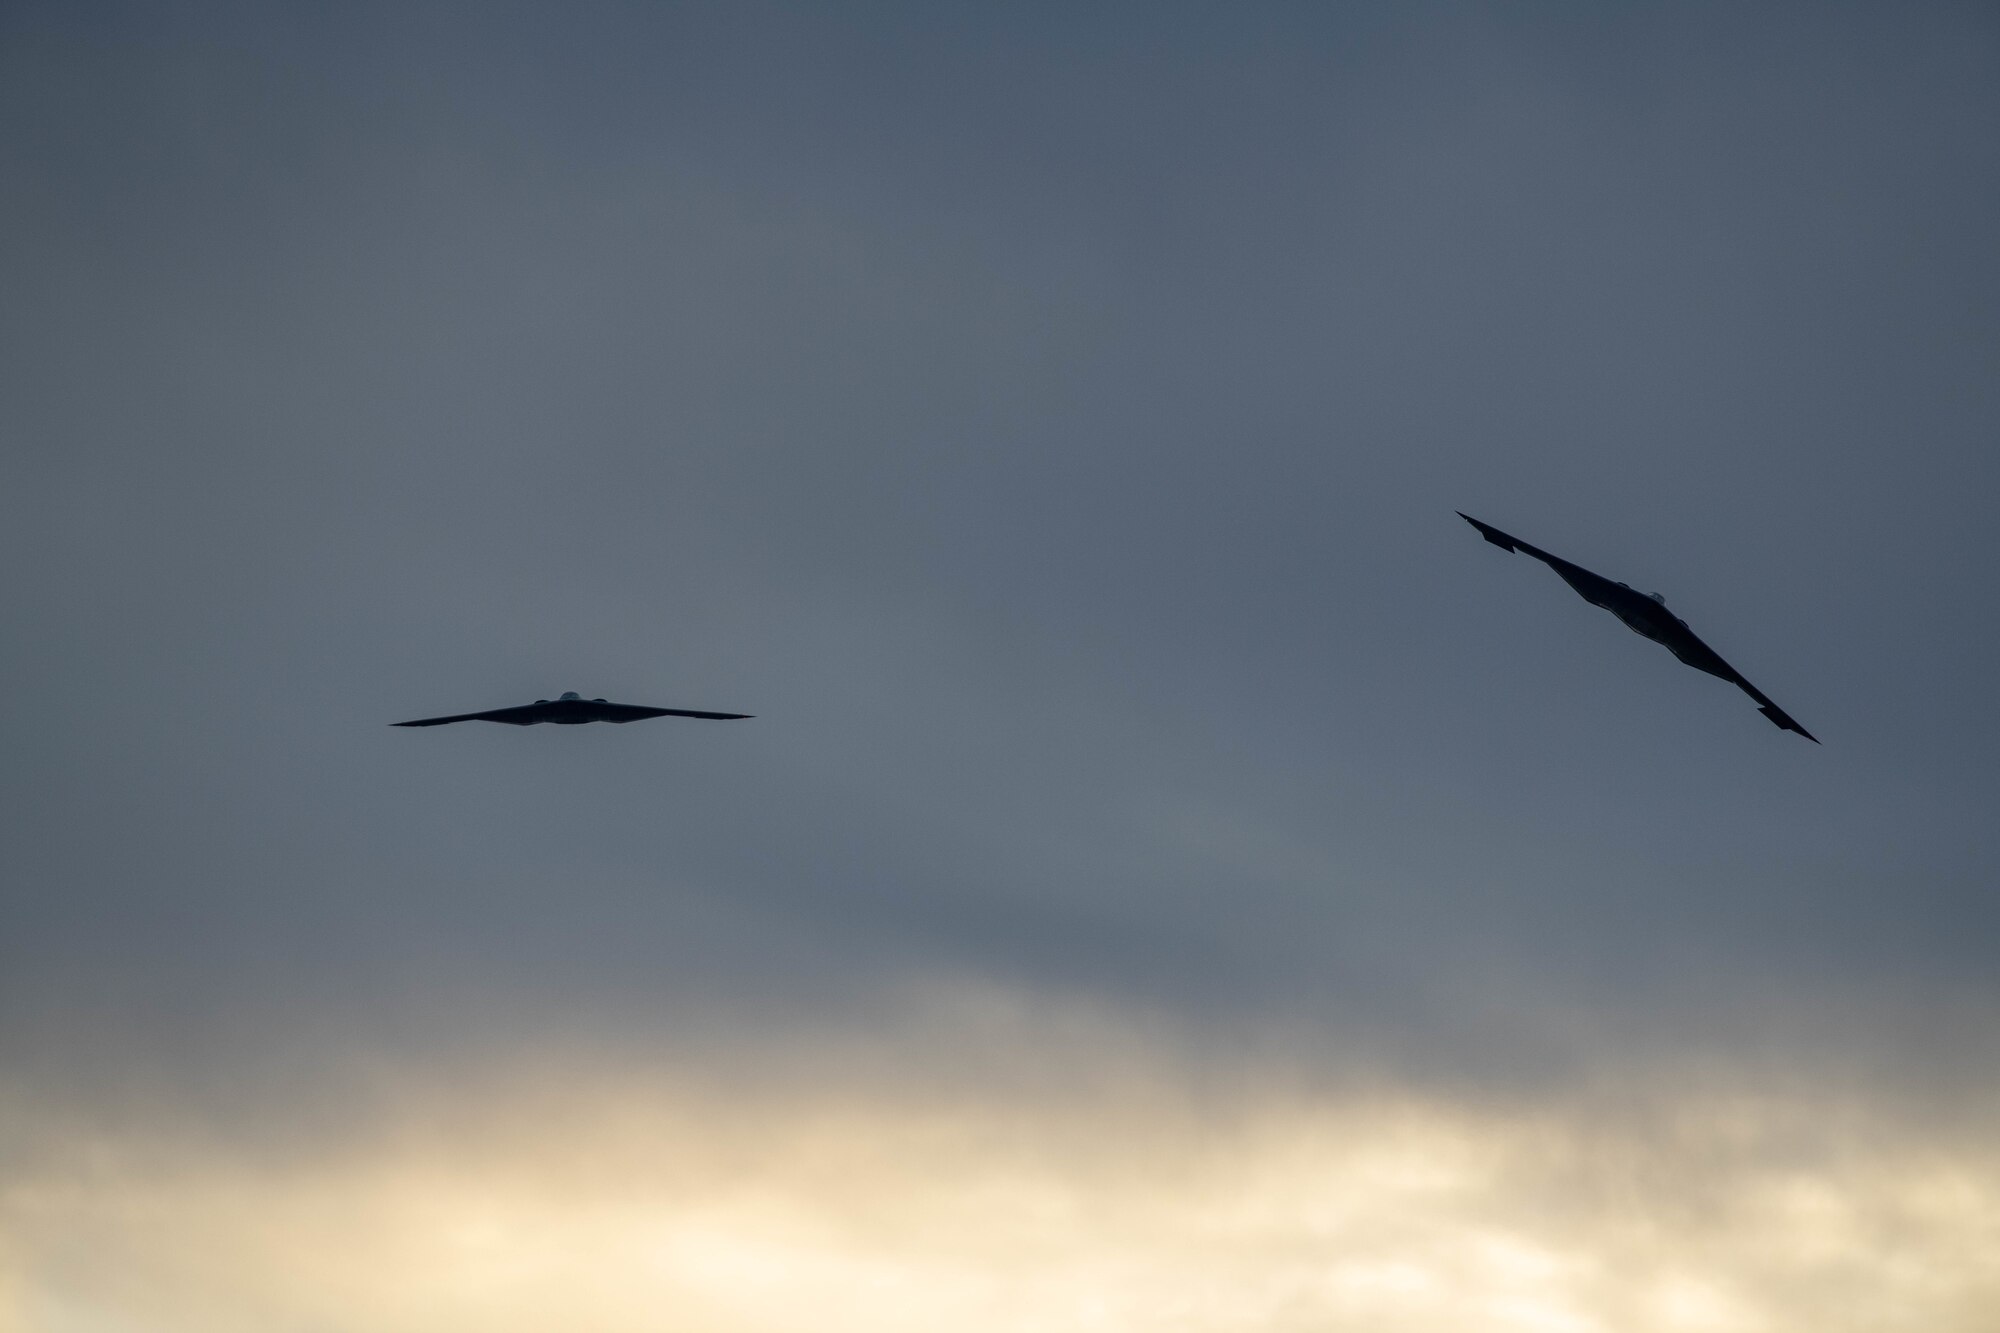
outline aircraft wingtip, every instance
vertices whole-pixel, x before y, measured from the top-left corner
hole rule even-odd
[[[1495,528],[1459,511],[1454,511],[1477,530],[1486,541],[1501,548],[1509,553],[1517,553],[1519,549],[1518,544],[1511,537]]]
[[[1759,711],[1781,729],[1794,732],[1816,744],[1821,744],[1818,739],[1788,715],[1774,705],[1759,706]]]

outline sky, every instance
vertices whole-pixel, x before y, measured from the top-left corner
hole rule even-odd
[[[0,1333],[890,1329],[1645,1333],[1990,1328],[2000,1313],[2000,802],[1989,547],[2000,467],[2000,14],[1970,5],[930,4],[14,4],[0,6],[0,544],[9,579],[0,836]],[[1651,592],[1825,744],[1811,745],[1470,530],[1454,510]],[[404,730],[385,723],[524,703],[566,691],[755,720]]]

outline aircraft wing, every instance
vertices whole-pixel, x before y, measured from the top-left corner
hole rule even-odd
[[[1745,683],[1739,673],[1682,623],[1673,630],[1670,637],[1660,640],[1682,663],[1733,683]]]
[[[675,716],[714,720],[740,720],[755,716],[720,712],[674,709],[622,704],[602,704],[595,706],[593,710],[596,716],[607,722],[626,722],[661,716]]]
[[[1478,530],[1485,540],[1511,553],[1522,551],[1545,561],[1555,559],[1549,554],[1516,539],[1494,527],[1472,518],[1461,511],[1455,511],[1462,518]]]
[[[454,723],[471,720],[482,720],[520,725],[531,725],[543,720],[546,710],[542,705],[527,705],[465,714],[437,717],[396,723],[391,725],[405,727],[424,727]]]
[[[1600,575],[1515,538],[1492,526],[1455,511],[1479,531],[1486,541],[1507,551],[1524,553],[1547,564],[1580,595],[1595,605],[1608,608],[1619,593],[1618,585]]]
[[[1759,711],[1780,728],[1794,732],[1818,744],[1817,738],[1799,724],[1710,648],[1697,636],[1683,627],[1665,646],[1683,663],[1735,684],[1759,704]]]
[[[1759,711],[1782,729],[1794,732],[1819,745],[1815,737],[1745,679],[1738,675],[1735,683],[1759,704]]]

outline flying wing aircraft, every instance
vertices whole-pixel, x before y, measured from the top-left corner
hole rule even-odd
[[[1547,564],[1585,600],[1612,613],[1633,631],[1668,648],[1681,662],[1735,684],[1758,703],[1760,712],[1780,728],[1797,733],[1818,745],[1817,739],[1720,657],[1665,607],[1665,599],[1656,593],[1643,594],[1620,582],[1615,582],[1541,550],[1460,512],[1459,516],[1476,528],[1485,540],[1509,552],[1522,552]]]
[[[584,700],[576,692],[566,692],[555,700],[537,700],[533,704],[458,715],[436,717],[389,724],[404,727],[425,727],[474,720],[482,720],[524,726],[545,723],[575,725],[593,722],[623,723],[661,716],[674,716],[716,720],[740,720],[754,715],[674,709],[613,703],[602,699]]]

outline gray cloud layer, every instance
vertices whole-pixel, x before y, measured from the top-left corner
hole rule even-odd
[[[1884,1069],[1925,1088],[1990,1050],[1996,882],[1993,657],[1983,581],[1995,481],[2000,28],[1983,9],[1666,10],[1649,17],[1099,7],[947,17],[927,7],[420,11],[12,7],[0,23],[6,558],[15,589],[0,1043],[36,1080],[301,1078],[354,1050],[433,1056],[531,1032],[725,1044],[869,1014],[907,982],[963,976],[1154,1011],[1192,1035],[1283,1042],[1302,1060],[1494,1082],[1692,1051]],[[1456,508],[1650,590],[1828,743],[1807,746],[1464,528]],[[756,712],[746,724],[399,733],[383,722],[528,700],[568,688],[638,702]]]

